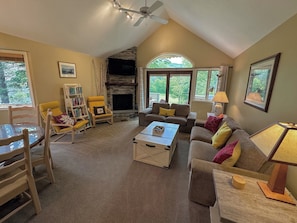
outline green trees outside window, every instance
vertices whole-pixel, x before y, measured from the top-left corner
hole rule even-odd
[[[8,105],[27,105],[31,106],[32,104],[31,92],[26,63],[25,62],[25,58],[23,54],[18,52],[4,51],[0,51],[0,107],[8,107]]]

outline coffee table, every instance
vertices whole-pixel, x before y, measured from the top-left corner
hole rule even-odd
[[[156,166],[164,168],[169,168],[174,152],[176,148],[178,135],[179,125],[170,123],[160,122],[155,121],[150,124],[133,139],[133,159],[137,161]],[[156,126],[161,126],[165,128],[163,133],[158,136],[153,135],[153,128]]]

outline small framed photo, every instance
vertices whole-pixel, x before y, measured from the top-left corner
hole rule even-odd
[[[62,78],[76,78],[77,76],[76,71],[76,67],[74,63],[60,62],[58,62],[59,71],[61,79]]]

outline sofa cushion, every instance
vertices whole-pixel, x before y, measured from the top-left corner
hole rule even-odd
[[[227,124],[231,129],[233,131],[237,129],[241,129],[241,127],[234,119],[230,117],[226,117],[226,119],[225,117],[221,123],[221,126],[225,121]]]
[[[223,119],[223,117],[211,116],[210,115],[207,119],[207,120],[204,125],[204,127],[214,133],[218,130],[220,124]]]
[[[172,116],[168,116],[165,121],[169,123],[180,124],[178,125],[185,126],[187,123],[187,119],[184,117]]]
[[[188,167],[190,168],[192,158],[204,160],[211,162],[218,151],[213,148],[211,144],[205,142],[193,140],[194,141],[191,141],[189,150],[188,159]]]
[[[226,122],[217,130],[217,131],[212,137],[212,144],[214,148],[219,148],[223,146],[229,138],[231,136],[232,132],[231,128],[228,126]]]
[[[238,160],[235,165],[237,167],[253,171],[257,171],[258,172],[262,166],[266,161],[266,157],[262,153],[250,139],[248,133],[243,130],[239,129],[234,131],[232,135],[229,139],[227,143],[233,142],[237,140],[239,140],[241,148],[241,154]]]
[[[212,143],[212,139],[213,133],[209,130],[203,127],[197,126],[193,126],[191,130],[190,141],[195,140],[201,141],[209,143]]]
[[[170,108],[170,105],[167,103],[153,103],[152,112],[152,114],[159,114],[160,108],[160,107],[168,109]]]
[[[156,121],[165,122],[166,118],[165,116],[161,116],[157,114],[147,114],[145,117],[145,121],[149,122],[149,123],[153,121]]]
[[[160,106],[159,115],[168,116],[174,116],[175,114],[175,109],[166,109],[161,107]]]
[[[172,109],[175,109],[175,116],[187,117],[189,115],[190,111],[190,105],[186,104],[178,104],[172,103],[171,106]]]
[[[225,166],[230,166],[230,167],[234,166],[237,161],[239,158],[241,153],[241,149],[240,144],[238,140],[237,140],[233,142],[229,144],[228,144],[221,149],[215,156],[213,160],[213,162],[215,162],[221,164]]]

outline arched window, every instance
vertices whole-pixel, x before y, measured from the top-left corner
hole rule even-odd
[[[147,68],[193,68],[193,64],[186,58],[181,55],[175,54],[164,54],[155,58],[148,63]]]
[[[147,88],[149,90],[147,98],[147,106],[151,107],[154,102],[163,102],[165,101],[169,103],[180,103],[185,104],[189,103],[190,97],[190,91],[192,72],[193,64],[186,58],[181,55],[175,54],[163,54],[153,59],[153,60],[148,63],[147,68],[154,68],[147,71],[147,79],[148,77]],[[172,70],[167,68],[173,68]]]

